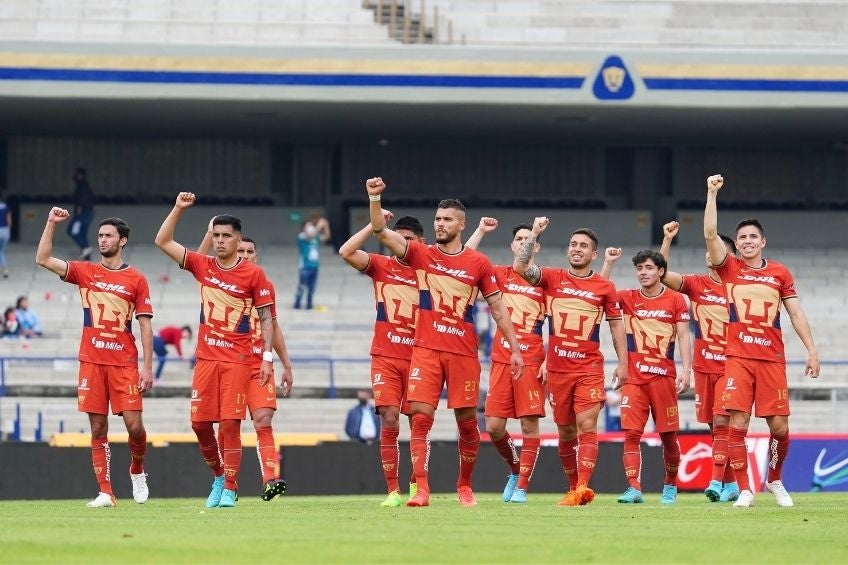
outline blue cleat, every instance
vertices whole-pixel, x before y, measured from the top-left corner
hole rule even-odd
[[[641,491],[634,488],[635,487],[630,487],[616,500],[620,503],[643,503],[644,501]]]
[[[516,488],[513,492],[509,501],[511,503],[526,504],[527,500],[527,495],[525,489]]]
[[[719,501],[722,502],[731,502],[736,501],[739,497],[740,491],[737,482],[733,482],[731,483],[725,483],[721,490]]]
[[[662,495],[660,499],[660,504],[675,504],[676,502],[677,489],[676,485],[664,485]]]
[[[206,504],[206,508],[213,508],[218,506],[221,500],[224,484],[224,474],[216,477],[213,481],[211,491],[207,499]]]
[[[704,493],[709,502],[718,502],[720,499],[722,491],[722,483],[719,481],[711,480],[707,488],[705,489]]]
[[[218,506],[220,508],[230,508],[236,506],[236,494],[234,490],[227,489],[223,489]]]
[[[519,478],[519,474],[509,474],[506,485],[503,492],[503,502],[510,502],[517,483]]]

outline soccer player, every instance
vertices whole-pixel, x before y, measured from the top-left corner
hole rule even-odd
[[[100,493],[86,505],[90,508],[116,506],[111,483],[110,463],[111,453],[108,441],[108,412],[110,405],[113,414],[121,415],[127,430],[131,462],[129,470],[134,500],[141,505],[148,499],[149,491],[143,466],[146,449],[146,433],[142,419],[142,394],[152,387],[153,334],[151,321],[153,314],[147,280],[139,271],[123,262],[122,251],[128,240],[130,229],[121,218],[106,218],[100,222],[97,239],[101,260],[97,265],[86,260],[69,262],[52,256],[53,238],[57,224],[67,220],[71,216],[67,210],[54,206],[50,211],[37,250],[36,263],[59,276],[64,281],[79,287],[83,311],[83,328],[79,351],[78,410],[88,413],[91,431],[92,464]],[[142,369],[138,369],[138,352],[132,330],[133,316],[138,320],[143,351]]]
[[[235,507],[235,493],[241,461],[240,421],[244,418],[253,361],[250,315],[254,307],[261,323],[262,352],[259,384],[264,387],[273,376],[272,349],[273,323],[272,316],[273,292],[261,267],[237,256],[237,246],[240,239],[241,221],[231,215],[221,215],[214,217],[212,238],[216,256],[211,257],[189,250],[173,239],[174,229],[185,210],[195,203],[195,194],[182,191],[177,198],[174,207],[162,224],[155,238],[157,246],[184,269],[192,273],[200,285],[201,311],[191,398],[191,422],[203,456],[214,475],[211,492],[206,502],[206,507]],[[224,441],[219,450],[213,427],[213,422],[219,422]]]
[[[489,382],[485,407],[486,430],[497,450],[511,468],[503,494],[503,502],[527,503],[526,493],[538,455],[540,443],[539,418],[545,416],[544,401],[545,397],[543,364],[545,356],[541,327],[545,317],[545,301],[541,290],[527,286],[527,282],[513,270],[512,265],[496,265],[494,272],[511,320],[525,365],[524,372],[518,380],[511,377],[510,370],[511,349],[499,329],[494,335]],[[477,229],[465,245],[476,250],[484,235],[498,228],[498,219],[483,216]],[[512,228],[513,236],[511,249],[514,257],[521,246],[531,235],[532,225],[520,224]],[[508,418],[519,419],[522,431],[522,446],[519,454],[506,427]],[[534,249],[537,253],[540,247],[537,239]]]
[[[277,399],[274,381],[260,385],[260,373],[263,353],[261,339],[261,325],[256,309],[252,308],[251,313],[252,349],[253,353],[250,381],[247,394],[247,404],[257,437],[257,456],[259,460],[263,486],[262,500],[269,501],[286,491],[287,482],[279,477],[279,456],[274,438],[272,422],[277,406]],[[273,323],[273,347],[281,361],[283,369],[280,382],[283,396],[288,396],[293,382],[292,368],[282,331],[278,323],[275,305],[275,290],[273,284],[268,280],[271,293],[271,312]],[[251,238],[242,234],[237,247],[237,256],[250,262],[258,264],[259,256],[255,241]],[[212,242],[213,224],[215,217],[210,220],[208,229],[197,251],[206,254]],[[219,426],[218,445],[224,444],[222,430]]]
[[[641,459],[640,442],[650,412],[662,442],[665,473],[661,504],[676,504],[677,487],[676,483],[680,457],[680,449],[677,434],[679,427],[678,395],[689,389],[692,355],[689,338],[689,313],[683,295],[667,288],[660,282],[667,269],[665,258],[656,251],[642,250],[632,258],[640,288],[618,291],[627,335],[628,359],[628,378],[622,389],[621,414],[625,435],[623,463],[629,487],[617,501],[621,503],[644,503],[641,488]],[[602,274],[607,277],[613,264],[621,255],[621,249],[608,247]],[[675,341],[679,343],[683,370],[677,374],[674,358]]]
[[[730,414],[728,447],[730,462],[741,490],[734,507],[751,507],[754,503],[754,495],[750,487],[747,471],[748,461],[745,439],[753,405],[757,416],[765,418],[770,430],[769,459],[766,488],[775,495],[778,506],[790,507],[794,502],[781,481],[782,466],[789,448],[789,400],[784,349],[780,320],[780,305],[784,306],[795,331],[807,350],[806,375],[816,379],[820,371],[820,363],[807,318],[801,307],[791,274],[785,266],[762,256],[766,241],[762,226],[757,219],[744,219],[736,225],[735,244],[741,258],[731,255],[717,233],[717,194],[724,184],[721,174],[707,178],[707,197],[704,216],[704,232],[711,262],[724,284],[730,312],[726,350],[726,384],[722,398],[724,407]]]
[[[418,507],[429,505],[430,490],[428,480],[429,434],[442,389],[447,386],[448,407],[454,409],[459,435],[458,443],[460,458],[457,492],[462,506],[476,506],[476,501],[471,486],[471,478],[479,448],[480,436],[476,421],[476,409],[481,367],[477,354],[478,345],[472,310],[477,294],[482,293],[490,307],[492,316],[511,348],[512,378],[519,378],[523,373],[524,364],[516,337],[489,261],[485,256],[464,246],[460,238],[465,225],[465,207],[459,200],[446,199],[439,203],[434,221],[436,244],[428,246],[420,242],[407,240],[400,234],[387,228],[380,203],[381,195],[387,187],[381,178],[373,178],[366,181],[366,189],[369,196],[372,231],[381,243],[416,272],[419,291],[419,310],[406,395],[412,411],[411,456],[417,484],[417,494],[407,501],[407,506]]]
[[[381,420],[380,435],[381,462],[388,493],[387,498],[380,505],[384,507],[397,507],[402,505],[398,476],[399,459],[398,442],[400,413],[410,414],[409,404],[404,398],[407,387],[419,300],[415,270],[394,257],[365,252],[361,248],[373,232],[370,222],[340,247],[339,254],[350,266],[372,278],[377,312],[371,349],[371,383],[376,410]],[[422,223],[415,217],[403,216],[395,222],[393,230],[406,240],[425,243]],[[414,497],[417,488],[413,475],[410,484],[410,498]],[[389,221],[394,216],[387,210],[382,210],[384,220]]]
[[[538,237],[548,226],[549,218],[536,217],[528,238],[521,244],[512,268],[529,283],[543,290],[550,322],[547,357],[547,386],[559,437],[558,453],[569,482],[569,490],[558,504],[564,506],[586,505],[594,499],[594,492],[589,486],[598,456],[597,420],[606,398],[605,391],[604,361],[600,349],[600,324],[605,315],[608,321],[618,361],[613,377],[613,386],[618,389],[626,378],[626,361],[625,334],[615,285],[592,270],[591,265],[597,254],[598,239],[592,229],[580,228],[571,234],[567,252],[569,269],[536,266],[532,262]]]
[[[725,386],[725,361],[726,329],[730,318],[723,285],[707,254],[706,258],[707,274],[680,274],[667,269],[661,281],[665,286],[688,297],[691,304],[691,312],[697,324],[694,342],[693,368],[695,384],[695,407],[697,420],[709,426],[712,433],[713,466],[710,483],[704,492],[710,502],[736,501],[739,491],[733,471],[728,464],[727,447],[729,428],[729,414],[721,407],[721,396]],[[668,262],[672,242],[679,230],[679,222],[673,221],[663,225],[664,237],[660,252]],[[729,255],[735,255],[736,249],[732,239],[719,233]]]

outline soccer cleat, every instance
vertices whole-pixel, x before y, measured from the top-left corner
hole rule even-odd
[[[503,502],[510,502],[513,492],[515,489],[519,478],[519,474],[510,474],[508,476],[506,485],[503,492]]]
[[[738,499],[734,502],[733,507],[754,507],[754,497],[753,493],[749,490],[742,490],[739,494]]]
[[[132,484],[132,491],[134,500],[139,504],[144,504],[147,500],[149,496],[149,491],[146,478],[147,478],[147,473],[133,474],[131,472],[130,476]]]
[[[780,479],[772,482],[766,482],[766,488],[775,496],[778,506],[785,507],[790,507],[794,506],[793,500]]]
[[[406,506],[409,507],[422,507],[429,506],[429,492],[423,490],[417,490],[416,494],[407,501]]]
[[[218,506],[220,508],[230,508],[236,506],[236,494],[234,490],[227,489],[223,489]]]
[[[582,500],[582,496],[575,490],[569,490],[564,496],[562,500],[557,503],[557,506],[577,506],[581,504]]]
[[[214,478],[212,485],[211,490],[206,502],[206,508],[212,508],[217,507],[221,501],[224,484],[224,476],[223,474]]]
[[[463,507],[472,507],[477,505],[477,502],[471,487],[467,486],[462,486],[457,488],[458,499]]]
[[[620,503],[643,503],[644,501],[641,491],[633,487],[630,487],[616,500]]]
[[[114,496],[104,492],[100,492],[96,498],[86,504],[87,507],[91,508],[112,507],[116,507],[116,500]]]
[[[514,489],[509,501],[511,503],[527,504],[527,497],[526,490],[519,488]]]
[[[720,502],[732,502],[737,500],[740,493],[738,485],[735,481],[731,483],[725,483],[721,490],[720,498]]]
[[[271,501],[276,495],[281,495],[286,491],[287,483],[281,479],[273,479],[265,483],[263,493],[260,498],[265,501]],[[237,493],[236,494],[236,500],[238,500]]]
[[[677,485],[664,485],[660,501],[661,504],[676,504],[677,489]]]
[[[400,507],[402,504],[402,500],[400,494],[398,490],[394,490],[388,494],[387,498],[381,503],[381,507]]]
[[[580,497],[580,505],[586,505],[590,503],[594,500],[595,496],[595,492],[584,483],[578,483],[577,487],[575,491]]]
[[[723,489],[721,481],[711,480],[708,486],[705,490],[704,493],[709,502],[716,502],[720,501]]]
[[[417,487],[417,483],[409,483],[409,498],[412,498],[416,496],[418,488]]]

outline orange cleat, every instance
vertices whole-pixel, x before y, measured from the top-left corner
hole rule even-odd
[[[463,507],[472,507],[477,505],[477,501],[471,488],[467,486],[457,487],[457,492],[459,500]]]
[[[590,503],[594,500],[595,496],[595,492],[584,483],[579,483],[575,491],[580,497],[580,505],[586,505]]]
[[[565,495],[561,501],[556,504],[559,506],[577,506],[582,504],[582,498],[580,494],[575,490],[569,490]]]
[[[429,492],[423,489],[419,489],[414,496],[410,497],[406,503],[406,507],[424,507],[429,506]]]

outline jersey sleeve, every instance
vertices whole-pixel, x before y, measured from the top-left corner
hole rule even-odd
[[[780,296],[782,300],[793,298],[798,296],[795,286],[794,279],[789,270],[784,268],[781,278]]]
[[[74,284],[78,285],[85,269],[89,265],[87,262],[75,261],[67,261],[67,271],[64,278],[62,280],[70,284]]]
[[[673,304],[674,308],[674,322],[687,322],[690,320],[690,316],[688,306],[682,294],[676,293]]]
[[[186,254],[181,268],[195,275],[196,279],[198,275],[207,264],[208,260],[208,256],[188,249],[186,247]]]
[[[273,288],[262,269],[257,267],[257,272],[254,278],[254,283],[252,286],[252,298],[254,307],[258,309],[272,305],[274,301],[273,295],[274,296]]]
[[[150,296],[149,284],[144,276],[139,275],[135,296],[135,315],[137,319],[140,316],[146,316],[153,317],[153,311]]]
[[[407,265],[414,267],[420,261],[424,254],[424,250],[426,249],[426,245],[422,243],[414,241],[407,241],[407,246],[406,251],[400,260]]]
[[[490,296],[500,291],[497,281],[496,275],[492,264],[485,256],[481,256],[481,264],[480,273],[478,281],[478,287],[484,297]]]
[[[368,253],[368,263],[365,269],[360,271],[373,279],[377,273],[378,269],[379,256],[372,253]]]
[[[539,267],[540,277],[538,282],[534,286],[547,290],[550,280],[550,276],[554,270],[543,267]]]
[[[619,296],[614,284],[610,282],[608,286],[609,290],[605,295],[604,312],[607,321],[619,319],[622,319],[622,315]]]

